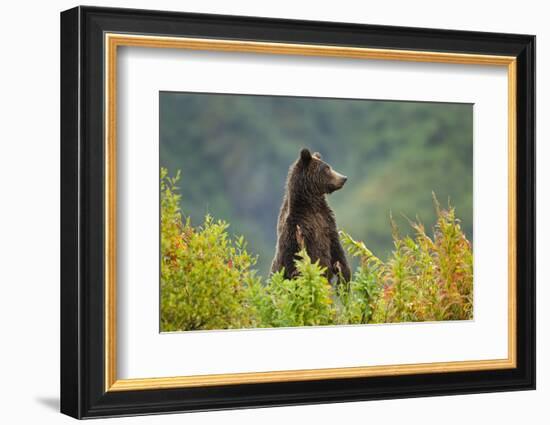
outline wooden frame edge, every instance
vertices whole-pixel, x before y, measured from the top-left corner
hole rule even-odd
[[[515,59],[508,64],[508,356],[514,368],[517,367],[517,60]]]
[[[516,162],[517,136],[516,120],[517,108],[517,59],[513,56],[507,56],[350,47],[196,38],[188,38],[104,33],[105,59],[105,127],[104,131],[105,165],[105,357],[104,391],[110,392],[260,383],[300,381],[400,375],[509,369],[517,368],[517,185]],[[116,362],[116,135],[116,99],[117,49],[122,46],[168,48],[199,50],[334,57],[362,59],[461,64],[506,66],[508,73],[508,358],[504,359],[353,367],[263,372],[183,376],[160,378],[117,379]]]
[[[117,231],[116,224],[117,218],[116,207],[116,190],[117,186],[116,171],[116,81],[117,71],[116,46],[106,34],[105,39],[105,121],[104,135],[105,159],[105,279],[105,323],[104,327],[105,337],[105,374],[104,379],[106,392],[115,383],[117,374],[116,367],[116,276],[117,252],[116,235]]]
[[[474,361],[467,361],[379,366],[353,367],[263,372],[185,376],[168,377],[164,378],[123,379],[117,380],[109,387],[108,391],[120,391],[179,388],[184,387],[196,387],[279,382],[302,381],[309,381],[327,379],[340,379],[351,378],[408,375],[420,373],[438,373],[506,369],[515,368],[515,363],[509,359],[502,360]]]

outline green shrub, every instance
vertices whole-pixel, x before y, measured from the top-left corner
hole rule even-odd
[[[250,302],[250,288],[258,283],[252,268],[256,259],[247,253],[244,238],[230,238],[227,233],[228,224],[222,221],[216,221],[207,215],[203,224],[196,228],[191,227],[190,220],[182,221],[176,184],[180,174],[173,178],[168,177],[166,169],[161,169],[161,331],[196,330],[253,327],[257,325],[255,318],[255,311]]]
[[[381,280],[384,269],[384,264],[367,248],[363,242],[356,241],[349,235],[341,230],[340,237],[342,242],[349,255],[360,258],[360,264],[355,272],[351,281],[346,285],[340,285],[338,288],[338,318],[337,320],[339,324],[362,324],[372,322],[372,317],[382,289]]]
[[[454,208],[442,209],[434,196],[434,204],[437,216],[433,239],[428,236],[423,225],[418,222],[410,222],[415,232],[414,238],[408,236],[401,237],[392,219],[392,232],[394,243],[394,249],[388,261],[384,263],[375,257],[362,242],[355,241],[346,232],[341,232],[342,241],[349,254],[360,258],[361,262],[347,292],[341,298],[345,307],[341,314],[343,323],[376,323],[455,320],[473,319],[473,256],[470,243],[466,238],[460,227],[460,222],[455,216]]]
[[[376,257],[363,242],[354,240],[348,233],[340,232],[342,242],[349,255],[360,260],[350,282],[334,285],[327,281],[322,267],[317,262],[313,263],[303,248],[296,258],[297,275],[291,279],[285,279],[282,271],[271,275],[264,285],[253,269],[257,259],[247,252],[244,237],[229,237],[227,223],[207,215],[202,225],[193,228],[189,218],[183,219],[177,185],[180,174],[170,178],[164,167],[161,172],[161,331],[169,331],[271,327],[282,327],[452,320],[473,319],[473,258],[471,245],[463,233],[453,207],[442,209],[434,196],[434,203],[437,219],[431,238],[419,222],[410,222],[415,235],[401,237],[392,218],[391,224],[394,247],[389,259],[385,262]]]
[[[297,276],[292,279],[285,279],[283,270],[272,275],[265,287],[258,290],[255,295],[255,304],[261,318],[261,327],[282,327],[328,325],[334,323],[336,313],[332,305],[333,290],[331,285],[323,274],[325,270],[317,262],[313,263],[305,250],[301,250],[296,260]]]

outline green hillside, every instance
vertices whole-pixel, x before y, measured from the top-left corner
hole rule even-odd
[[[322,153],[324,160],[350,179],[342,190],[329,196],[329,203],[334,209],[339,227],[367,244],[378,257],[385,259],[393,247],[389,221],[390,211],[404,233],[410,229],[405,217],[419,219],[430,229],[435,220],[431,195],[433,191],[444,205],[450,198],[467,236],[472,241],[472,190],[473,178],[472,159],[473,137],[472,105],[457,104],[301,98],[289,97],[201,94],[161,92],[160,97],[160,165],[172,172],[182,170],[180,189],[183,213],[198,225],[207,213],[231,223],[230,232],[244,235],[249,243],[249,251],[259,255],[258,268],[263,275],[267,274],[275,248],[277,215],[282,199],[288,166],[296,159],[301,146]]]

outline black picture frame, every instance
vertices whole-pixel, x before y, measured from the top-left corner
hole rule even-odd
[[[531,35],[474,32],[229,16],[89,7],[77,7],[61,13],[61,413],[80,418],[306,404],[535,389],[535,37]],[[104,150],[104,36],[106,32],[130,33],[287,43],[304,43],[321,45],[515,56],[517,60],[517,366],[512,369],[304,381],[112,392],[105,392],[104,291],[104,198],[105,177]]]

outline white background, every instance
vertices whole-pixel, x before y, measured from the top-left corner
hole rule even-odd
[[[507,262],[507,214],[495,214],[494,211],[507,211],[508,150],[507,125],[507,67],[415,63],[329,58],[134,48],[123,48],[119,54],[118,127],[118,245],[118,378],[136,378],[400,364],[471,360],[507,359],[507,268],[501,266]],[[158,183],[159,133],[159,90],[202,92],[316,96],[347,98],[461,102],[473,104],[474,140],[474,321],[334,327],[307,327],[299,329],[269,329],[168,333],[159,333],[158,245],[159,235]],[[217,78],[218,69],[223,69],[230,78]],[[490,163],[491,173],[484,172]],[[218,356],[223,346],[224,356]]]
[[[0,421],[10,424],[27,423],[70,423],[71,419],[58,415],[59,367],[59,41],[59,11],[76,5],[70,1],[28,2],[4,4],[0,29],[3,43],[0,87],[2,109],[0,131],[0,183],[3,207],[0,213],[0,284],[0,323],[2,335],[0,357]],[[549,423],[548,401],[550,397],[550,314],[547,308],[550,292],[547,285],[550,274],[546,259],[550,258],[550,247],[545,242],[550,236],[548,186],[550,179],[550,168],[543,162],[549,158],[550,125],[544,118],[549,116],[550,34],[544,2],[537,1],[507,2],[503,1],[446,3],[435,1],[356,2],[280,1],[275,2],[206,0],[198,1],[96,1],[98,5],[165,9],[221,13],[473,30],[533,33],[537,35],[538,113],[538,214],[541,218],[538,223],[538,390],[534,392],[507,393],[294,407],[116,419],[108,423],[167,423],[216,424],[298,423],[305,421],[318,424],[349,420],[355,422],[426,424],[504,423]]]

